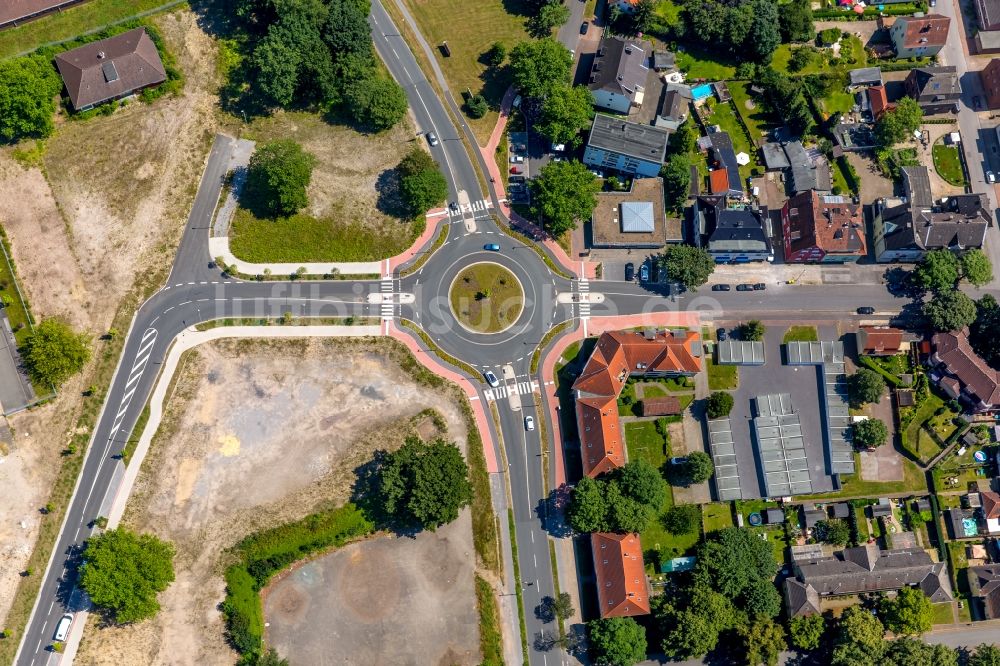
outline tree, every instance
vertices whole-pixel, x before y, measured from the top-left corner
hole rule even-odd
[[[977,646],[974,653],[970,655],[966,663],[969,666],[1000,666],[1000,646],[985,643]]]
[[[783,42],[806,42],[812,40],[815,35],[811,5],[810,0],[795,0],[782,6],[779,18],[781,33]]]
[[[815,529],[816,538],[826,543],[839,546],[845,546],[850,538],[850,527],[845,521],[837,519],[817,521]]]
[[[884,635],[886,631],[880,620],[867,610],[857,606],[850,606],[840,617],[837,640],[833,655],[833,664],[840,666],[852,666],[858,663],[878,664],[885,649]]]
[[[799,649],[809,651],[817,649],[825,631],[825,621],[822,615],[816,614],[814,615],[794,617],[789,621],[789,636],[793,645]]]
[[[90,344],[87,336],[82,333],[78,334],[65,322],[59,319],[48,319],[41,322],[28,336],[21,350],[21,354],[30,375],[38,383],[58,387],[71,376],[79,372],[90,358]]]
[[[770,618],[759,618],[751,624],[742,626],[737,629],[737,633],[744,642],[746,663],[750,666],[776,666],[780,652],[786,648],[784,629]]]
[[[865,448],[875,448],[882,445],[886,442],[888,435],[888,430],[886,424],[880,420],[875,418],[869,418],[862,421],[855,423],[853,427],[854,437],[854,441],[857,446]]]
[[[368,3],[348,1],[327,3],[328,15],[327,22],[323,29],[323,40],[330,49],[331,53],[339,55],[348,54],[362,54],[370,57],[372,48],[371,31],[367,18],[369,11],[366,7]]]
[[[879,148],[890,148],[894,145],[904,141],[920,126],[923,116],[923,112],[917,102],[909,97],[904,97],[897,102],[895,108],[884,112],[876,124],[875,129],[876,143]]]
[[[696,583],[690,591],[690,599],[675,602],[672,595],[659,595],[652,599],[652,610],[663,638],[661,646],[668,657],[678,660],[702,657],[717,647],[720,632],[731,630],[745,622],[745,615],[737,611],[730,600],[707,585]]]
[[[586,86],[571,86],[567,84],[555,86],[541,104],[539,117],[534,130],[554,144],[566,144],[575,147],[581,143],[580,131],[589,125],[594,115],[592,94]]]
[[[898,635],[910,635],[924,633],[931,630],[933,613],[930,600],[919,588],[911,587],[904,587],[897,592],[895,599],[884,599],[881,608],[886,628]]]
[[[782,597],[773,583],[765,578],[757,578],[750,583],[742,596],[742,606],[750,615],[762,618],[774,618],[780,613],[782,604]]]
[[[993,274],[991,262],[985,253],[980,248],[973,248],[964,252],[960,259],[963,278],[967,280],[976,287],[981,287],[993,281]]]
[[[959,330],[973,323],[976,318],[976,306],[972,299],[960,291],[948,291],[935,295],[932,300],[924,303],[922,309],[923,314],[932,328],[937,331],[950,331]]]
[[[470,97],[466,102],[466,113],[472,118],[476,119],[481,118],[488,112],[489,108],[488,102],[484,96],[480,94],[477,94]]]
[[[352,116],[357,123],[367,126],[377,132],[389,129],[394,126],[406,115],[408,104],[404,90],[392,79],[383,75],[372,74],[363,77],[349,84],[344,91],[345,102]]]
[[[739,333],[740,339],[750,341],[759,341],[763,340],[766,329],[760,320],[753,319],[744,323],[739,326]]]
[[[637,502],[658,509],[663,503],[668,491],[668,487],[659,470],[644,460],[640,458],[629,462],[619,470],[617,478],[620,485],[626,495]]]
[[[630,666],[645,659],[647,645],[645,631],[632,617],[613,617],[593,620],[587,623],[588,640],[596,663],[611,666]]]
[[[669,149],[672,154],[682,153],[686,154],[691,152],[695,149],[697,141],[700,135],[696,123],[690,117],[681,123],[676,132],[671,135],[668,141]]]
[[[422,215],[429,209],[441,203],[447,196],[447,183],[437,164],[429,154],[418,147],[414,147],[403,159],[398,168],[400,176],[401,191],[410,214],[415,216]]]
[[[531,30],[532,34],[538,37],[544,37],[550,35],[553,29],[566,23],[570,16],[570,9],[559,1],[555,2],[548,2],[542,5],[538,13],[531,21]]]
[[[498,41],[493,44],[486,55],[487,62],[493,67],[499,67],[503,64],[507,57],[508,52],[506,47],[503,43]]]
[[[531,98],[544,98],[556,87],[565,83],[569,78],[573,60],[572,56],[562,44],[551,38],[545,38],[540,40],[519,42],[510,52],[509,64],[514,84],[523,96]]]
[[[688,197],[690,189],[691,165],[687,152],[672,152],[661,170],[660,175],[663,180],[665,202],[668,209],[677,212],[683,209]]]
[[[687,245],[673,245],[666,249],[661,258],[661,263],[669,280],[682,284],[685,288],[693,290],[705,283],[714,270],[715,263],[712,257],[705,249]]]
[[[31,56],[0,61],[0,139],[4,142],[15,142],[25,138],[44,138],[50,135],[53,129],[54,98],[62,89],[62,82],[56,70],[48,60],[40,56]]]
[[[716,419],[728,416],[734,405],[734,399],[730,393],[723,391],[716,391],[711,394],[707,401],[706,413],[709,419]]]
[[[991,294],[984,294],[976,303],[977,316],[970,328],[970,343],[977,354],[981,357],[992,367],[996,368],[1000,363],[1000,305]]]
[[[707,481],[714,473],[714,465],[710,456],[706,453],[702,451],[694,451],[687,456],[684,466],[687,479],[693,483],[701,483]]]
[[[943,645],[929,645],[918,639],[908,637],[904,637],[893,641],[888,645],[885,661],[893,666],[958,666],[958,656],[955,650]]]
[[[245,187],[245,193],[254,208],[264,215],[291,215],[307,205],[308,201],[306,192],[316,160],[311,154],[307,153],[296,143],[290,140],[279,140],[259,146],[250,159]]]
[[[395,452],[383,454],[379,471],[380,490],[384,508],[389,515],[406,522],[417,522],[424,528],[433,530],[456,519],[460,509],[469,504],[472,498],[472,489],[468,479],[468,468],[458,448],[439,438],[429,443],[423,442],[419,437],[411,436],[406,439],[403,446]]]
[[[712,48],[726,50],[734,54],[753,53],[748,37],[753,30],[755,5],[751,2],[724,2],[720,0],[705,0],[685,5],[686,10],[688,34]]]
[[[642,503],[627,494],[617,480],[613,479],[604,483],[605,500],[608,508],[608,517],[611,530],[617,533],[631,533],[644,531],[653,513],[653,507]]]
[[[815,123],[804,92],[802,81],[790,78],[776,71],[772,68],[767,67],[758,72],[758,83],[765,91],[763,98],[766,105],[771,112],[785,119],[786,124],[795,134],[804,135],[812,131]]]
[[[547,597],[547,605],[553,616],[563,620],[567,619],[573,615],[574,611],[570,594],[566,592],[560,592],[555,598]]]
[[[746,46],[757,62],[765,64],[769,63],[774,52],[780,43],[779,18],[777,3],[770,0],[755,0],[753,4],[753,21],[749,33]]]
[[[529,182],[532,196],[532,211],[541,217],[546,231],[555,236],[559,236],[568,231],[576,228],[577,220],[588,219],[592,214],[597,202],[596,195],[600,188],[600,184],[586,166],[575,160],[550,162],[541,169],[538,176]]]
[[[174,579],[173,559],[174,547],[150,534],[140,535],[124,528],[118,528],[89,539],[85,548],[81,567],[80,584],[95,605],[101,608],[118,624],[128,624],[153,617],[160,608],[157,597]]]
[[[759,538],[755,532],[745,528],[731,527],[713,533],[709,539],[700,545],[695,571],[696,577],[729,599],[735,599],[744,593],[755,580],[762,579],[770,581],[778,569],[770,543]]]
[[[848,386],[849,394],[853,403],[859,405],[866,403],[877,403],[886,387],[885,382],[881,375],[867,368],[862,368],[848,378]]]
[[[664,515],[662,521],[665,528],[674,535],[689,534],[695,532],[698,528],[700,524],[701,512],[699,506],[692,504],[679,504],[669,508]]]
[[[653,23],[655,12],[656,4],[655,0],[640,0],[634,6],[631,17],[632,26],[635,33],[645,33],[649,31]]]
[[[937,293],[953,289],[959,278],[959,260],[949,249],[930,250],[913,271],[912,277],[914,283],[926,290],[931,290]]]
[[[573,491],[567,513],[570,525],[577,533],[605,532],[609,529],[607,516],[608,509],[601,483],[585,475],[577,484]]]

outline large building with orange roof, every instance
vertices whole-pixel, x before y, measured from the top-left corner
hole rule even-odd
[[[591,539],[601,617],[622,617],[650,614],[649,590],[644,568],[641,544],[638,534],[593,533]]]
[[[625,462],[624,440],[618,413],[617,400],[630,375],[653,376],[690,376],[698,373],[702,367],[700,352],[701,342],[699,334],[692,331],[678,331],[634,332],[619,331],[602,333],[583,371],[573,385],[576,399],[576,413],[584,474],[595,477],[623,466]]]

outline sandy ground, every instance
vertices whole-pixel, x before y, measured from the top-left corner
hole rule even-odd
[[[252,531],[302,517],[321,505],[339,504],[348,497],[355,467],[369,459],[374,449],[398,446],[409,431],[434,432],[413,419],[426,408],[436,409],[448,423],[448,438],[465,444],[464,420],[451,399],[416,384],[376,348],[350,342],[314,340],[274,343],[242,340],[211,343],[187,355],[169,401],[165,421],[144,464],[124,517],[128,527],[152,532],[175,543],[177,580],[160,598],[163,610],[155,619],[135,627],[98,630],[91,622],[76,660],[78,664],[214,664],[235,662],[235,654],[225,643],[218,605],[224,597],[224,550]],[[468,537],[469,567],[473,564],[470,528]]]
[[[186,77],[185,91],[178,97],[160,99],[151,105],[133,104],[109,116],[79,122],[57,119],[57,132],[47,140],[41,168],[23,168],[12,157],[12,148],[0,148],[0,221],[9,236],[20,278],[36,319],[57,315],[95,336],[106,331],[139,272],[148,273],[151,266],[168,267],[184,223],[216,128],[214,45],[197,26],[191,11],[178,11],[155,19]],[[0,589],[0,618],[6,617],[19,577],[37,537],[37,526],[58,467],[58,456],[72,434],[92,367],[64,386],[59,397],[47,405],[10,418],[15,434],[11,453],[0,466]]]

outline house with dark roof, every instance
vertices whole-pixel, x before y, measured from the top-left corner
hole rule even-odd
[[[768,232],[764,227],[768,211],[743,204],[728,206],[724,196],[698,196],[691,207],[695,245],[707,249],[717,263],[742,263],[752,261],[773,261],[774,255]]]
[[[984,618],[989,620],[1000,619],[1000,564],[989,564],[989,565],[969,567],[968,576],[970,591],[972,596],[980,606]]]
[[[981,84],[985,95],[987,108],[993,110],[1000,109],[1000,59],[993,58],[980,73]]]
[[[790,192],[798,192],[812,190],[816,190],[822,193],[830,193],[832,186],[832,178],[829,164],[825,157],[816,149],[806,149],[799,140],[784,142],[783,147],[790,166],[788,179]]]
[[[837,519],[845,519],[849,517],[849,505],[845,502],[832,503],[828,508],[831,517]]]
[[[847,152],[858,152],[873,149],[876,145],[875,135],[871,123],[855,123],[839,122],[831,130],[835,143],[833,152],[835,157]]]
[[[933,352],[930,358],[941,378],[937,384],[950,397],[963,403],[973,412],[990,412],[1000,407],[1000,373],[989,366],[972,348],[968,338],[969,332],[967,327],[959,331],[936,333],[932,339]]]
[[[935,14],[930,14],[925,16],[906,16],[898,17],[890,29],[890,37],[898,58],[904,58],[930,56],[936,55],[946,43],[950,24],[950,18]]]
[[[904,340],[905,332],[897,328],[885,326],[861,326],[856,333],[857,348],[860,354],[871,356],[892,356],[909,350],[909,342]]]
[[[928,250],[949,249],[959,250],[982,246],[991,219],[985,194],[963,194],[951,196],[941,204],[934,204],[927,167],[922,166],[902,167],[904,197],[900,199],[881,199],[876,202],[873,225],[874,235],[873,240],[876,262],[902,261],[907,262],[918,262]]]
[[[881,86],[883,82],[881,70],[878,66],[854,69],[849,71],[849,85],[853,88],[861,88],[871,86]]]
[[[50,13],[56,12],[87,0],[4,0],[0,5],[0,29],[17,26]]]
[[[764,511],[764,519],[767,524],[774,525],[779,525],[785,522],[785,515],[783,510],[778,508],[769,508]]]
[[[576,414],[584,473],[593,478],[625,465],[625,451],[617,405],[617,400],[630,375],[659,377],[680,376],[692,376],[701,370],[701,340],[697,331],[658,331],[636,332],[619,331],[602,333],[586,365],[572,386],[576,399]]]
[[[55,58],[56,66],[61,75],[73,106],[78,111],[84,111],[106,102],[126,97],[142,89],[163,83],[167,76],[156,47],[144,28],[137,28],[103,40],[92,42],[80,47],[60,53]]]
[[[815,507],[809,509],[803,504],[803,523],[808,530],[816,526],[816,524],[827,519],[827,515],[826,512]]]
[[[676,55],[669,51],[664,50],[653,52],[653,69],[659,73],[669,73],[677,70],[676,61]]]
[[[644,569],[642,549],[639,534],[592,533],[591,540],[600,613],[602,618],[635,616],[649,614],[650,610],[649,588]]]
[[[815,190],[807,190],[794,195],[783,205],[781,214],[786,263],[853,263],[867,255],[867,243],[861,206],[842,196],[821,195]]]
[[[731,137],[716,126],[708,128],[708,133],[704,138],[707,145],[710,185],[710,193],[737,198],[743,198],[744,190],[734,147]]]
[[[664,162],[670,134],[669,130],[648,125],[633,123],[608,115],[599,113],[595,115],[583,159],[585,164],[602,169],[616,171],[642,178],[657,177]]]
[[[782,171],[789,168],[790,164],[783,148],[781,144],[777,142],[767,142],[761,148],[766,170],[769,171]]]
[[[634,106],[641,106],[644,100],[645,88],[648,72],[647,62],[650,54],[642,47],[641,43],[619,37],[604,36],[601,40],[593,61],[588,86],[593,96],[595,106],[625,114]]]
[[[690,107],[691,97],[684,94],[681,90],[673,89],[665,91],[661,105],[654,120],[654,126],[676,131],[683,122],[687,120],[690,114]]]
[[[906,94],[918,103],[925,115],[932,115],[946,113],[957,113],[962,94],[962,86],[955,66],[940,66],[913,69],[907,76],[904,83]]]
[[[934,603],[954,600],[945,563],[935,562],[925,550],[918,548],[907,548],[882,551],[873,542],[865,545],[842,550],[830,556],[794,562],[794,575],[785,580],[785,604],[790,617],[794,617],[819,613],[821,597],[893,590],[909,586],[918,587]]]

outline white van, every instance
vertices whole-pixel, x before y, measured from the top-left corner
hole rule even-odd
[[[58,624],[54,635],[54,639],[60,642],[65,641],[73,621],[73,616],[70,614],[65,614],[60,620]]]

